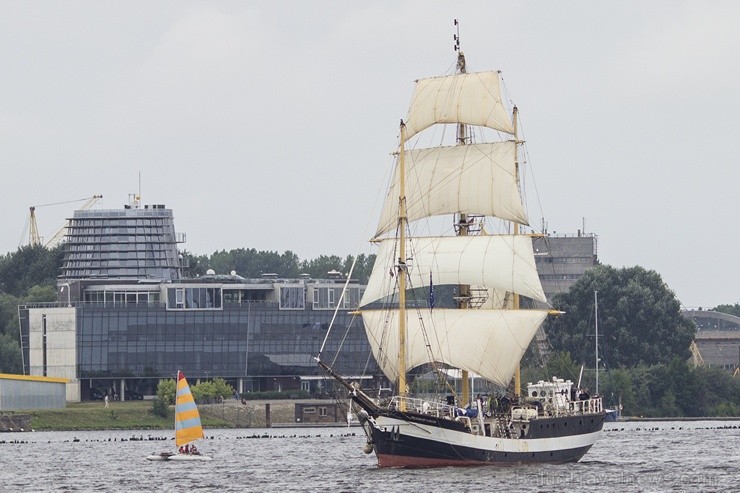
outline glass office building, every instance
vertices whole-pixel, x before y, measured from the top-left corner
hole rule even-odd
[[[258,279],[246,279],[234,273],[219,276],[213,272],[195,279],[182,278],[182,261],[176,246],[183,239],[175,233],[172,211],[160,205],[116,210],[77,211],[71,221],[62,271],[58,281],[58,303],[26,305],[19,308],[25,374],[69,378],[68,400],[88,400],[96,388],[116,389],[119,395],[129,391],[152,393],[159,378],[172,378],[179,368],[192,380],[222,377],[241,392],[302,389],[314,392],[321,391],[321,373],[314,359],[327,339],[322,359],[334,362],[334,367],[344,375],[379,377],[380,372],[371,354],[361,317],[351,314],[357,308],[364,286],[337,276],[327,279],[312,279],[304,275],[297,279],[283,279],[271,273]]]

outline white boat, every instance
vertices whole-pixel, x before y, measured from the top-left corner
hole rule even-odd
[[[578,461],[599,438],[604,420],[601,398],[580,397],[571,382],[556,378],[527,385],[527,395],[520,395],[519,362],[541,324],[551,313],[536,270],[531,234],[522,234],[519,227],[529,224],[521,196],[518,151],[523,142],[519,137],[516,106],[509,112],[502,97],[500,75],[497,71],[469,73],[456,35],[457,71],[451,75],[416,80],[407,119],[401,122],[395,169],[373,241],[380,244],[376,260],[359,308],[375,359],[397,392],[386,407],[379,404],[317,357],[318,364],[348,389],[367,438],[364,450],[377,456],[378,466],[417,467],[520,463],[557,463]],[[407,371],[425,364],[441,375],[444,369],[462,369],[462,395],[431,397],[408,394]],[[506,389],[514,379],[514,396],[495,406],[481,399],[472,403],[466,385],[470,374]],[[455,236],[415,235],[417,225],[441,214],[452,216]],[[409,147],[435,127],[437,135],[455,135],[455,143],[417,149]],[[455,286],[455,305],[435,308],[434,291],[443,286]],[[486,235],[486,217],[505,226],[504,234]],[[428,291],[429,299],[419,299],[418,293]],[[451,124],[453,132],[438,129]],[[520,303],[520,296],[534,301]]]
[[[175,444],[178,448],[177,452],[166,451],[152,454],[147,456],[147,460],[156,461],[211,461],[212,457],[202,454],[192,443],[197,440],[204,438],[203,430],[198,410],[184,374],[178,370],[177,375],[175,411]]]

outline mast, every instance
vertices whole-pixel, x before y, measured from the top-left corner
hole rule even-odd
[[[457,31],[453,38],[455,41],[454,50],[458,53],[457,62],[457,73],[462,74],[466,73],[466,62],[464,54],[460,49],[459,25],[457,19],[454,21]],[[461,397],[462,405],[466,405],[470,401],[469,378],[469,372],[466,370],[461,370]],[[469,308],[470,291],[470,285],[459,285],[459,294],[458,309],[465,309]],[[456,140],[457,145],[466,145],[468,137],[466,125],[460,122],[457,127]],[[458,232],[458,236],[467,236],[469,232],[469,228],[466,214],[462,213],[459,215]]]
[[[595,308],[595,384],[596,382],[595,391],[595,396],[599,396],[599,364],[598,341],[599,336],[598,331],[598,292],[596,289],[594,292]]]
[[[514,381],[514,392],[518,402],[521,397],[521,365],[517,364]],[[518,108],[514,105],[512,116],[512,122],[514,130],[514,139],[517,146],[519,145],[518,132]],[[515,166],[516,180],[519,185],[519,172],[518,149],[514,152]],[[520,298],[518,293],[514,292],[513,295],[513,309],[516,310],[520,309]],[[518,235],[520,231],[518,223],[514,222],[513,225],[513,234]]]
[[[398,261],[399,291],[399,344],[398,367],[399,376],[398,381],[398,395],[404,398],[407,394],[406,373],[406,274],[406,232],[407,222],[405,188],[405,159],[404,155],[405,139],[406,135],[405,130],[405,124],[401,120],[400,127],[399,172],[400,183],[399,198],[399,257]],[[400,399],[400,410],[405,412],[405,399]]]
[[[174,425],[173,430],[175,434],[175,440],[177,440],[177,387],[180,377],[180,373],[182,372],[178,369],[176,373],[175,386],[175,400]]]

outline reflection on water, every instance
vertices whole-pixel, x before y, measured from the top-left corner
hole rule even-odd
[[[585,486],[590,491],[711,491],[736,489],[740,470],[740,421],[721,422],[607,423],[602,437],[581,462],[577,464],[412,470],[378,469],[374,456],[362,454],[364,437],[360,428],[236,430],[206,430],[208,438],[198,447],[215,459],[211,462],[151,462],[144,459],[147,454],[175,448],[167,432],[130,431],[17,433],[0,435],[0,467],[4,492],[76,491],[109,491],[132,492],[169,491],[352,491],[433,492],[442,491],[542,491],[575,490]]]

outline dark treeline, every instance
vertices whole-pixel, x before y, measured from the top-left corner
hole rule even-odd
[[[209,256],[205,255],[195,255],[187,252],[184,254],[190,264],[185,273],[186,277],[198,277],[204,275],[208,269],[213,269],[216,274],[227,274],[234,270],[238,275],[247,278],[257,278],[264,274],[273,273],[285,278],[296,278],[301,274],[307,274],[313,278],[326,278],[329,271],[338,271],[345,277],[350,273],[355,257],[349,255],[344,258],[323,255],[311,260],[302,260],[290,250],[281,254],[273,251],[258,251],[254,249],[241,248],[228,251],[218,251]],[[367,255],[361,254],[356,257],[355,266],[351,277],[364,284],[368,280],[375,258],[375,254]]]
[[[599,394],[603,396],[605,407],[616,408],[621,402],[624,416],[666,417],[740,416],[740,378],[734,378],[731,371],[720,368],[694,367],[682,358],[675,357],[667,363],[641,364],[631,367],[601,369],[599,373]],[[530,382],[547,379],[552,375],[558,375],[577,384],[582,366],[574,362],[568,352],[555,352],[543,367],[533,365],[523,370],[523,382]],[[593,393],[597,387],[593,359],[587,365],[582,374],[581,386]]]

